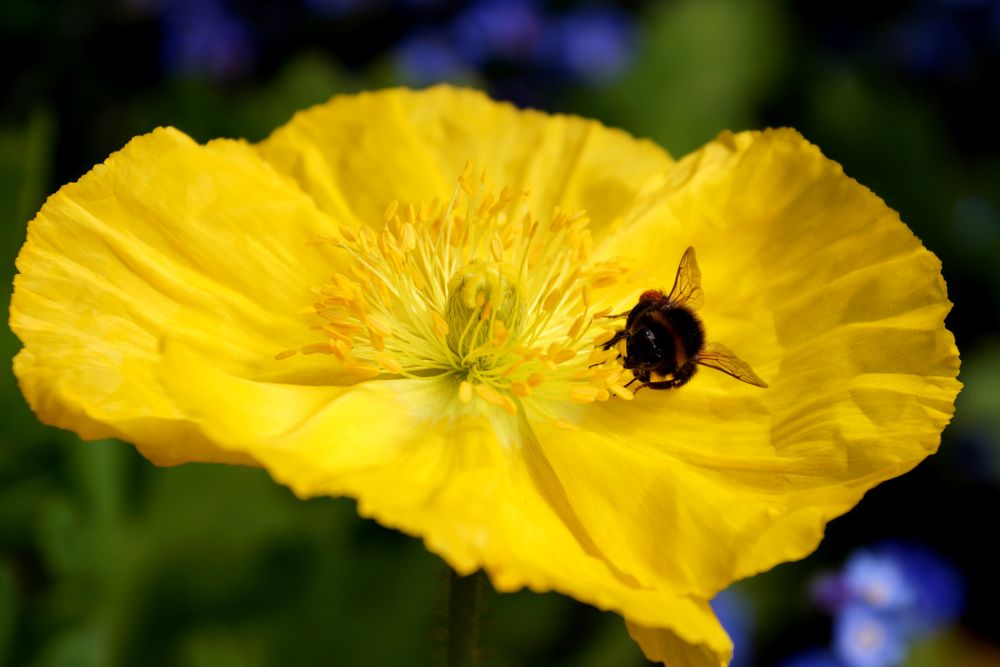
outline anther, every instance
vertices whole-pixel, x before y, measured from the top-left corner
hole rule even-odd
[[[600,333],[593,338],[593,343],[596,348],[608,342],[616,336],[615,331],[609,329],[605,331]],[[599,350],[595,350],[596,353]],[[594,358],[592,361],[596,361]]]
[[[588,386],[574,388],[570,393],[570,400],[577,403],[588,403],[596,401],[600,393],[599,388]]]
[[[399,373],[403,370],[402,366],[397,359],[387,352],[382,351],[375,354],[374,359],[380,366],[393,373]]]
[[[447,335],[449,331],[449,324],[436,312],[432,312],[432,327],[434,332],[439,338],[444,339]]]
[[[631,400],[634,398],[634,394],[620,384],[616,384],[608,387],[611,392],[620,398],[624,400]]]
[[[519,381],[515,381],[511,383],[510,389],[513,394],[520,397],[529,397],[533,394],[533,390],[531,386],[524,382]]]
[[[385,211],[383,218],[385,222],[389,222],[396,214],[399,207],[399,201],[394,199],[390,202]]]

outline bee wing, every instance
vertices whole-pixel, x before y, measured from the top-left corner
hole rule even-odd
[[[696,311],[703,303],[704,299],[701,287],[701,273],[696,261],[694,247],[688,247],[681,259],[676,275],[674,284],[668,297],[669,302],[675,306],[685,306]]]
[[[746,383],[763,388],[769,387],[752,369],[748,364],[740,359],[729,349],[718,343],[707,343],[702,351],[698,353],[696,360],[698,364],[718,370]]]

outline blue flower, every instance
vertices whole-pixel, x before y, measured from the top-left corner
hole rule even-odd
[[[833,649],[834,654],[849,667],[893,667],[902,663],[907,654],[909,635],[907,626],[894,614],[881,613],[865,604],[852,604],[840,611],[834,623]]]
[[[411,34],[397,47],[395,55],[396,66],[400,77],[409,84],[421,86],[444,81],[457,81],[470,77],[468,66],[460,54],[443,34],[437,31],[422,31]]]
[[[168,2],[163,9],[163,30],[162,55],[165,68],[173,74],[202,74],[214,79],[229,79],[245,73],[251,69],[256,59],[256,49],[250,28],[243,20],[228,11],[222,4],[208,0],[197,2],[192,0]]]
[[[878,552],[885,558],[894,561],[913,593],[907,609],[907,621],[917,633],[936,631],[957,619],[964,602],[964,585],[961,577],[954,568],[934,553],[923,547],[902,543],[887,543],[879,547]]]
[[[835,615],[832,655],[816,651],[798,656],[784,667],[821,667],[831,665],[846,667],[895,667],[905,659],[911,642],[921,635],[938,629],[956,618],[961,609],[963,598],[962,580],[956,571],[937,555],[923,547],[895,542],[887,542],[870,549],[856,551],[848,560],[842,572],[823,575],[812,584],[812,596],[824,608]]]
[[[457,15],[452,26],[452,30],[457,47],[465,59],[478,65],[493,61],[528,63],[537,58],[545,29],[545,18],[535,3],[525,0],[487,0],[472,4]]]
[[[876,610],[886,611],[903,609],[912,603],[916,596],[910,582],[905,575],[901,565],[895,558],[883,552],[872,552],[865,550],[857,552],[848,560],[843,573],[843,580],[849,601],[861,601]]]
[[[574,77],[593,82],[607,81],[619,75],[631,62],[635,50],[636,34],[630,18],[623,12],[609,8],[590,8],[573,13],[561,18],[549,35],[548,50],[556,65]]]
[[[738,589],[732,587],[720,592],[710,603],[720,622],[734,644],[734,655],[729,667],[745,667],[752,664],[753,652],[752,637],[755,623],[753,606],[748,598],[740,593]]]

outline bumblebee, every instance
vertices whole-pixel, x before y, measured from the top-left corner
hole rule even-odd
[[[694,248],[688,247],[680,262],[672,289],[668,295],[657,289],[647,290],[640,295],[638,302],[631,310],[607,317],[626,319],[624,328],[616,331],[613,337],[601,346],[608,351],[624,342],[624,353],[619,354],[625,368],[632,371],[634,377],[626,386],[638,381],[642,387],[661,390],[679,387],[687,383],[700,365],[721,371],[745,383],[764,388],[768,386],[748,365],[722,344],[705,341],[704,325],[694,312],[702,305],[701,275],[696,260]]]

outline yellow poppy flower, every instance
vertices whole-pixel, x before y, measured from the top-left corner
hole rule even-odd
[[[440,87],[340,97],[302,113],[259,145],[226,139],[199,145],[174,128],[141,136],[50,198],[31,224],[18,263],[10,324],[25,345],[13,363],[23,392],[41,420],[91,438],[122,437],[159,465],[206,461],[260,465],[301,496],[350,495],[365,516],[420,537],[460,574],[484,568],[498,590],[555,590],[623,615],[647,656],[677,666],[726,665],[732,646],[706,602],[729,583],[813,551],[828,520],[850,509],[873,485],[909,470],[937,448],[958,391],[958,352],[942,321],[950,308],[938,261],[882,202],[792,130],[726,134],[678,162],[654,145],[580,118],[521,111],[471,91]],[[729,348],[770,386],[763,389],[706,367],[677,389],[634,391],[630,347],[608,342],[624,321],[602,317],[630,311],[645,290],[670,291],[682,253],[694,246],[705,300],[699,314],[707,341]]]

